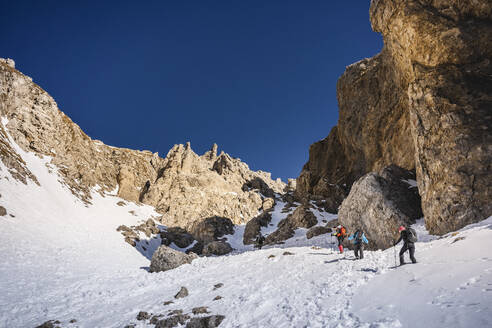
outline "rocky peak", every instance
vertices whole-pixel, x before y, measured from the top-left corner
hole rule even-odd
[[[15,62],[14,60],[9,58],[5,59],[4,58],[0,58],[0,62],[5,64],[14,69],[15,69]]]
[[[200,156],[193,151],[190,143],[176,145],[170,149],[166,157],[162,158],[156,153],[112,147],[89,137],[63,113],[58,109],[55,101],[29,78],[15,69],[12,60],[0,60],[0,115],[2,119],[0,126],[0,145],[1,159],[13,177],[25,183],[29,180],[36,182],[36,178],[29,170],[15,149],[15,143],[24,151],[34,153],[49,160],[49,165],[57,171],[65,185],[78,197],[87,203],[91,201],[91,193],[97,188],[102,195],[117,189],[118,196],[130,201],[141,202],[154,206],[163,215],[160,221],[169,226],[190,227],[193,223],[207,218],[217,216],[229,218],[235,223],[245,223],[262,209],[264,196],[261,191],[268,190],[280,193],[286,186],[281,180],[273,181],[270,175],[261,171],[255,172],[239,159],[234,158],[223,152],[217,156],[218,145],[214,144],[208,152]],[[249,182],[261,179],[263,188],[255,189],[244,188]]]
[[[202,156],[206,159],[210,161],[215,161],[217,157],[218,145],[214,143],[209,151],[208,151]]]

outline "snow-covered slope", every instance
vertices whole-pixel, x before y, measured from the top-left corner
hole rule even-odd
[[[395,263],[394,250],[367,252],[365,260],[355,261],[349,252],[343,256],[336,253],[327,234],[307,240],[301,231],[280,247],[265,248],[258,251],[241,243],[244,226],[236,227],[236,234],[227,237],[237,251],[228,256],[201,258],[171,271],[150,274],[147,270],[149,263],[148,257],[126,243],[116,229],[120,224],[133,225],[156,214],[151,207],[132,204],[117,206],[120,199],[113,195],[102,196],[94,192],[93,205],[86,206],[58,181],[56,169],[49,167],[47,158],[42,159],[16,148],[29,168],[38,178],[40,186],[30,183],[25,185],[11,178],[5,167],[0,166],[0,206],[6,207],[8,215],[0,217],[0,327],[34,327],[50,319],[61,320],[60,327],[122,327],[133,322],[138,327],[150,327],[149,321],[136,321],[139,310],[166,315],[169,310],[181,310],[189,314],[194,307],[207,306],[211,314],[225,315],[221,327],[485,327],[492,321],[492,218],[440,239],[426,235],[421,222],[416,227],[423,242],[416,243],[418,264],[390,269]],[[173,298],[181,286],[187,286],[190,296],[180,299]],[[281,204],[274,210],[274,222],[281,220]],[[317,213],[318,217],[332,219],[330,215]],[[214,290],[214,284],[223,283],[223,287]],[[162,305],[171,299],[175,303]]]

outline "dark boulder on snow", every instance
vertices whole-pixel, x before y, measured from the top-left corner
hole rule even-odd
[[[318,222],[316,217],[309,209],[309,205],[301,205],[291,214],[287,218],[290,226],[295,229],[300,227],[305,228],[309,228],[313,226]]]
[[[222,217],[217,216],[213,216],[194,224],[191,229],[191,233],[195,239],[205,244],[213,241],[217,241],[221,237],[225,235],[229,235],[234,233],[234,225],[230,219]]]
[[[179,292],[174,296],[177,299],[186,297],[190,294],[189,293],[186,287],[181,287]]]
[[[318,223],[317,219],[315,215],[309,210],[309,205],[302,205],[297,207],[295,211],[286,218],[279,222],[278,229],[271,234],[267,236],[265,240],[265,244],[274,244],[283,242],[288,239],[294,236],[296,228],[310,228]]]
[[[142,320],[146,320],[150,318],[151,315],[147,312],[143,311],[140,311],[137,316],[136,319],[140,321]]]
[[[213,316],[201,317],[197,317],[193,318],[187,323],[186,328],[215,328],[219,326],[224,319],[226,317],[222,315],[211,315]]]
[[[173,249],[162,244],[154,253],[151,260],[150,268],[150,272],[157,272],[170,270],[178,267],[184,264],[191,263],[198,256],[193,253],[187,254]]]
[[[61,322],[57,320],[49,320],[38,326],[35,328],[55,328],[55,325],[59,325]]]
[[[186,252],[187,254],[192,253],[194,253],[198,255],[202,255],[203,250],[204,246],[205,245],[201,242],[196,242],[193,246],[187,249]]]
[[[224,286],[224,284],[222,283],[218,283],[214,285],[214,290],[218,289]]]
[[[252,219],[246,224],[244,233],[243,238],[243,244],[247,245],[256,243],[256,239],[260,232],[262,227],[267,227],[271,220],[272,216],[270,212],[264,212]]]
[[[181,248],[185,248],[189,246],[193,243],[194,239],[192,235],[188,233],[185,229],[178,227],[172,227],[160,233],[161,238],[162,240],[162,244],[168,246],[172,243]]]
[[[213,255],[224,255],[229,253],[233,250],[230,244],[226,242],[216,241],[212,241],[214,242],[207,243],[204,247],[202,253],[202,255],[208,256]]]
[[[195,315],[207,313],[209,313],[208,308],[205,306],[201,306],[203,307],[196,307],[192,309],[192,313]]]
[[[0,216],[4,216],[8,214],[7,213],[6,209],[2,206],[0,206]]]
[[[310,239],[316,236],[329,233],[332,232],[332,229],[328,227],[324,226],[316,226],[309,229],[306,234],[307,239]]]
[[[156,323],[155,327],[158,328],[171,328],[176,327],[179,325],[183,325],[187,322],[186,321],[190,319],[190,316],[186,314],[177,314],[162,320],[160,320]]]
[[[369,247],[373,249],[385,249],[392,246],[398,235],[398,226],[413,224],[422,214],[420,199],[417,188],[413,186],[412,182],[415,178],[414,173],[393,165],[383,169],[378,173],[372,172],[364,176],[353,185],[348,197],[343,202],[340,208],[338,219],[340,223],[347,227],[349,231],[354,231],[358,228],[362,228],[370,242]]]

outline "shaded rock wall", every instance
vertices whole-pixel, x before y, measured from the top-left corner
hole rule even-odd
[[[410,119],[408,113],[408,98],[405,93],[404,83],[395,75],[389,55],[384,51],[378,55],[370,59],[363,60],[348,67],[337,83],[337,96],[340,108],[338,125],[333,128],[327,138],[311,145],[310,150],[309,161],[305,165],[297,183],[297,194],[302,195],[311,195],[324,197],[339,205],[344,197],[340,198],[339,193],[335,193],[325,185],[335,185],[346,189],[346,195],[352,184],[365,173],[379,170],[385,166],[395,164],[410,170],[415,168],[414,159],[414,149],[410,131]],[[334,194],[338,195],[333,199]]]
[[[492,175],[491,171],[492,155],[492,44],[492,2],[483,0],[479,1],[398,1],[378,0],[371,7],[371,22],[374,30],[383,34],[386,49],[392,56],[396,69],[408,82],[407,92],[411,122],[418,182],[427,228],[433,233],[441,234],[458,229],[469,223],[480,221],[492,214]]]
[[[376,171],[391,163],[407,169],[415,168],[427,227],[433,233],[442,234],[492,215],[491,199],[492,125],[492,5],[491,1],[387,0],[375,0],[371,2],[370,15],[373,29],[383,35],[385,45],[381,53],[370,59],[366,59],[349,66],[338,82],[337,90],[340,112],[338,125],[332,130],[327,138],[311,146],[309,160],[298,179],[296,193],[301,196],[318,195],[328,198],[334,197],[318,188],[320,181],[349,187],[366,172]]]

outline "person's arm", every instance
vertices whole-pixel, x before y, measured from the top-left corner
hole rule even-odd
[[[352,240],[354,238],[354,234],[353,234],[349,236],[348,239],[348,240]]]
[[[364,233],[362,236],[362,238],[363,242],[367,244],[368,244],[368,240],[365,235]]]

